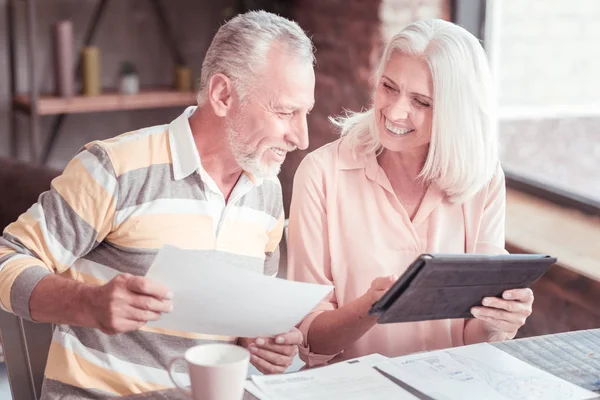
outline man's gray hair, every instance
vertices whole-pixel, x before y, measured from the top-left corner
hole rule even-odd
[[[242,99],[251,91],[253,83],[255,83],[266,66],[267,53],[271,45],[275,43],[282,45],[284,50],[297,57],[301,61],[310,62],[313,66],[315,61],[313,44],[297,23],[280,16],[264,11],[252,11],[238,15],[219,28],[206,53],[202,66],[199,92],[197,98],[199,105],[206,100],[209,83],[212,76],[218,73],[222,73],[231,79],[239,95]]]

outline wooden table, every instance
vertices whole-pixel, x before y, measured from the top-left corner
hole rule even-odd
[[[496,347],[530,364],[584,388],[600,394],[600,329],[594,329],[533,337],[502,342],[492,344]],[[179,400],[190,400],[176,388],[118,398],[122,400],[160,399]],[[246,392],[242,400],[257,400],[254,396]],[[405,388],[405,384],[397,382]],[[429,397],[418,396],[425,399]]]

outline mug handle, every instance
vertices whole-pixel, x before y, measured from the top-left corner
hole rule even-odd
[[[176,386],[179,389],[187,395],[192,397],[192,393],[191,390],[187,388],[184,384],[179,381],[173,370],[173,367],[176,362],[181,361],[181,360],[186,361],[184,357],[177,357],[173,359],[169,362],[168,370],[169,374],[169,375],[172,381]],[[186,368],[187,370],[187,362],[185,362]]]

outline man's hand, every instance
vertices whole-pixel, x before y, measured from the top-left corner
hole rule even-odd
[[[510,339],[514,338],[519,328],[525,324],[527,318],[532,312],[532,306],[534,299],[533,292],[529,289],[514,289],[503,292],[503,298],[489,297],[484,298],[482,302],[483,307],[472,307],[471,312],[475,318],[479,321],[487,336],[487,341],[492,341]]]
[[[96,287],[90,290],[90,309],[94,327],[107,334],[116,334],[139,329],[149,321],[154,321],[159,319],[162,313],[170,312],[173,306],[171,301],[172,295],[167,288],[144,277],[127,274],[120,274],[104,285]]]
[[[251,363],[261,372],[265,374],[270,374],[283,373],[292,364],[294,357],[298,352],[297,347],[303,340],[302,334],[296,327],[288,332],[277,336],[273,338],[239,338],[238,344],[247,348],[251,353]]]

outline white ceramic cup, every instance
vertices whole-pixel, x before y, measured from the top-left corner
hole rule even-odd
[[[169,365],[169,372],[171,379],[177,387],[196,400],[239,400],[243,398],[245,382],[247,377],[250,354],[246,348],[231,344],[207,344],[193,347],[187,350],[183,357],[178,357],[172,360]],[[190,377],[191,391],[179,378],[173,369],[175,363],[185,359]]]

